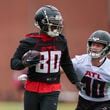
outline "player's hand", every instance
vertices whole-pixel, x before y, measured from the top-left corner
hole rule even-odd
[[[80,90],[84,87],[84,84],[80,82],[76,82],[75,84],[77,89]]]
[[[24,81],[27,80],[27,75],[25,74],[21,74],[23,75],[18,76],[18,80],[20,81]]]
[[[25,64],[23,65],[27,67],[30,66],[38,64],[40,60],[40,52],[35,50],[30,50],[24,54],[22,58],[22,63]]]
[[[27,79],[27,75],[25,74],[21,74],[23,75],[18,76],[18,80],[22,82],[26,81]]]

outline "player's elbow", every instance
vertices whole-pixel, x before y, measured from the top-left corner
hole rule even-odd
[[[21,70],[25,68],[23,64],[22,64],[20,60],[15,59],[11,59],[10,66],[11,69],[14,70]]]

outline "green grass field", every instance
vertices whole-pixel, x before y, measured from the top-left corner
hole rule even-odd
[[[0,102],[0,110],[23,110],[23,104],[18,102]],[[76,105],[75,103],[59,103],[58,109],[56,110],[74,110]]]

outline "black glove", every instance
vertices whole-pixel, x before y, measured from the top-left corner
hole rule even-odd
[[[80,82],[76,82],[75,84],[77,89],[80,90],[84,87],[84,84]]]
[[[35,50],[30,50],[24,54],[22,58],[22,61],[23,65],[27,67],[28,66],[30,66],[38,64],[40,60],[40,52]]]

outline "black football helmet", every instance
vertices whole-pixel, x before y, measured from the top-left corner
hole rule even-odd
[[[63,26],[63,20],[61,14],[58,9],[53,6],[49,5],[46,5],[44,6],[39,9],[38,10],[35,14],[35,26],[39,27],[41,31],[42,32],[43,32],[52,37],[60,36],[58,35],[61,34]]]
[[[101,57],[102,58],[106,56],[108,53],[109,55],[110,47],[110,34],[106,31],[100,30],[98,30],[96,31],[91,34],[89,40],[88,38],[87,47],[87,51],[89,55],[93,58],[100,58]],[[100,43],[104,45],[104,47],[100,52],[96,53],[92,52],[91,49],[91,45],[93,42]]]

